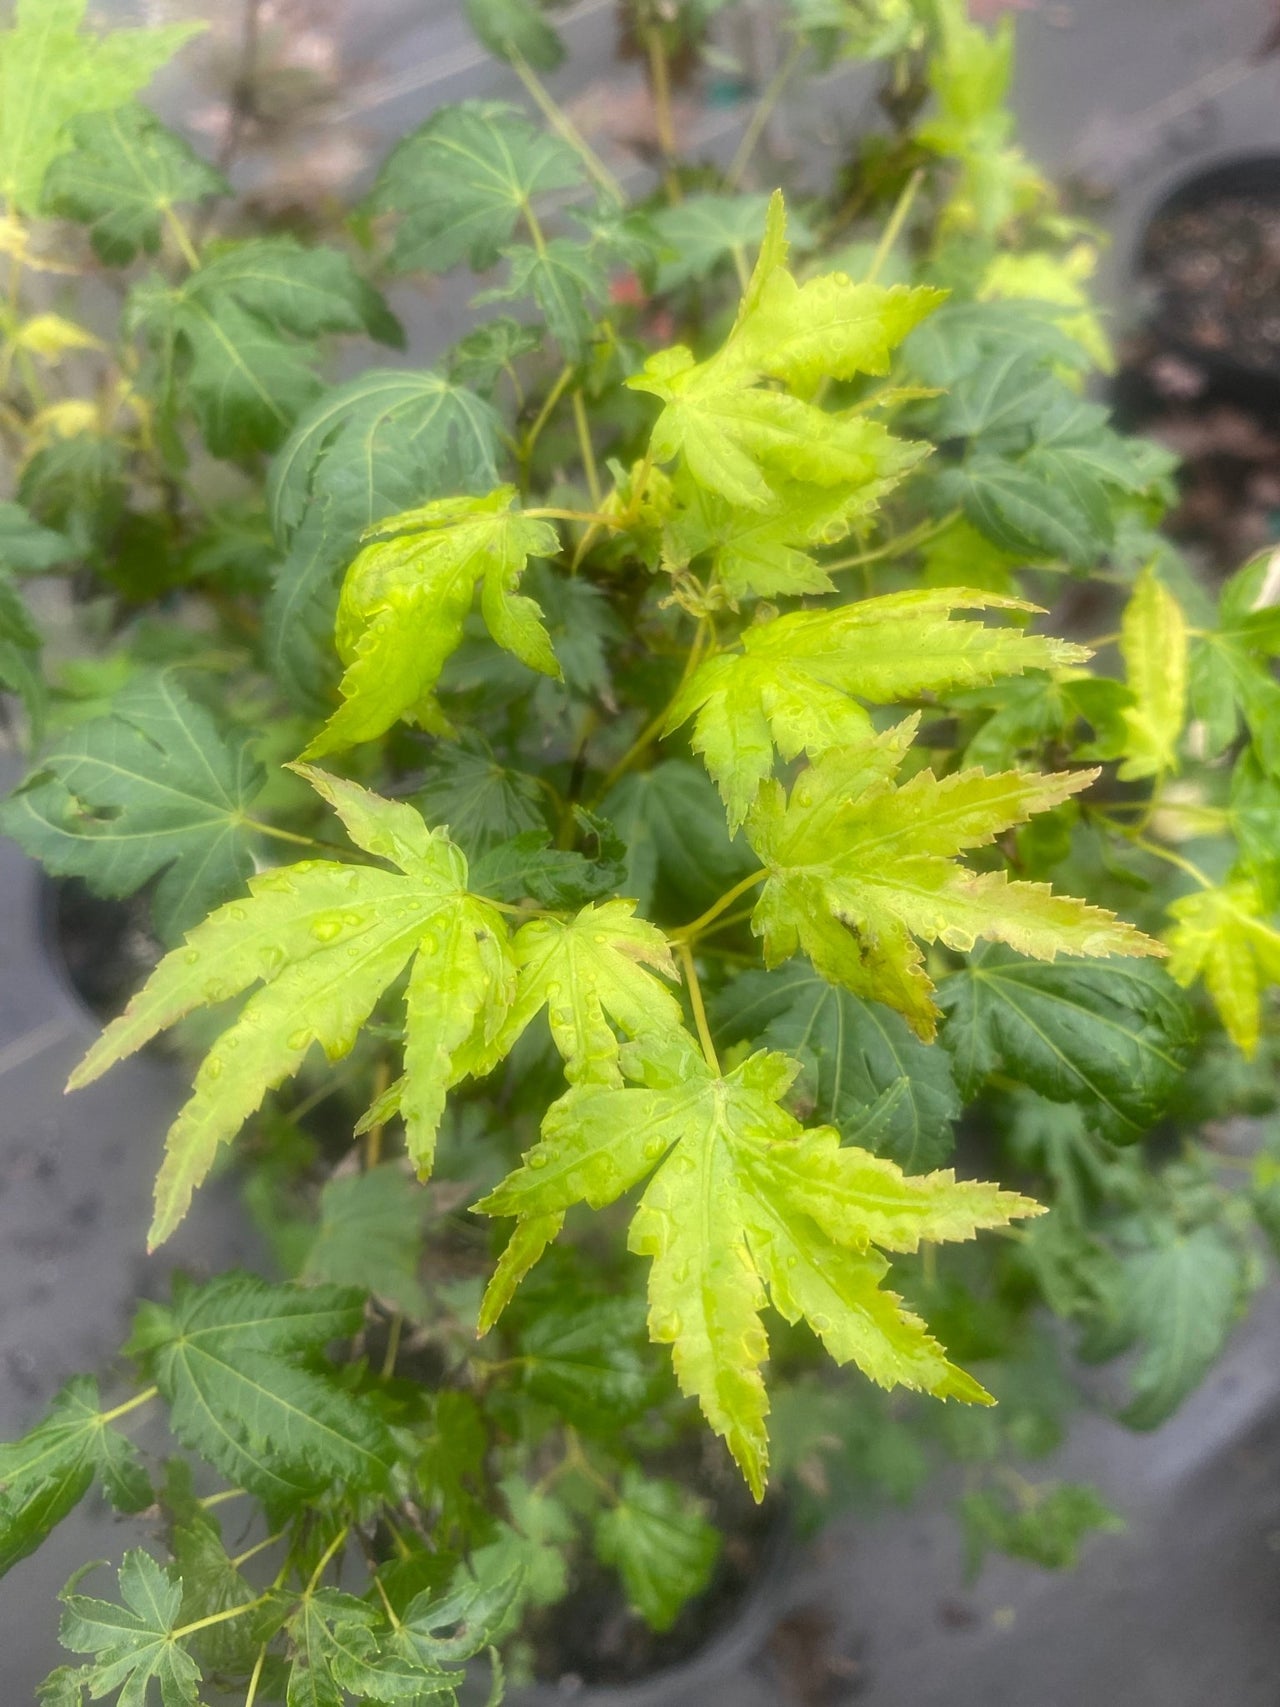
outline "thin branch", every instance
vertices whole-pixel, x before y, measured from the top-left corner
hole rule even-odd
[[[791,77],[796,69],[804,52],[804,43],[796,37],[784,59],[765,88],[750,118],[725,176],[726,188],[733,190],[738,188],[759,142]]]
[[[689,924],[673,932],[667,933],[670,941],[678,945],[692,943],[712,921],[718,918],[738,899],[771,875],[767,868],[761,868],[742,880],[727,891],[701,915]]]
[[[710,1030],[703,998],[690,943],[685,939],[676,944],[677,953],[683,968],[697,1030],[706,1063],[713,1073],[719,1078],[721,1071]]]
[[[578,154],[586,170],[606,195],[623,207],[627,197],[617,179],[595,152],[569,116],[551,95],[532,68],[518,51],[510,49],[510,62],[528,93],[554,131]]]

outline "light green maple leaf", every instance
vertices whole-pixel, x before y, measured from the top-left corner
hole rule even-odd
[[[127,1551],[117,1574],[123,1605],[64,1590],[59,1638],[71,1652],[94,1655],[92,1663],[79,1674],[95,1699],[119,1689],[118,1707],[145,1707],[152,1679],[159,1684],[164,1707],[195,1707],[202,1670],[176,1637],[183,1590],[173,1574],[140,1548]]]
[[[946,299],[946,292],[928,287],[885,286],[852,280],[841,272],[823,273],[801,285],[781,266],[767,275],[751,313],[743,318],[729,347],[734,361],[789,384],[805,394],[825,378],[850,379],[861,374],[888,374],[893,349]]]
[[[527,519],[514,509],[515,488],[500,487],[486,497],[442,499],[385,521],[353,562],[342,586],[336,634],[346,668],[340,688],[344,701],[306,751],[313,758],[377,737],[401,718],[442,732],[449,728],[433,692],[445,662],[461,640],[464,623],[479,585],[482,613],[493,639],[531,668],[556,677],[561,673],[536,604],[514,591],[530,556],[554,556],[559,550],[558,534],[547,522]]]
[[[231,193],[225,177],[201,159],[181,136],[165,127],[143,106],[130,102],[111,111],[86,115],[76,120],[71,130],[72,147],[54,161],[44,181],[43,200],[49,212],[87,224],[95,252],[107,264],[128,265],[140,251],[157,252],[167,212],[174,204]]]
[[[743,598],[829,591],[834,585],[827,570],[811,554],[818,547],[836,544],[877,508],[881,500],[925,454],[924,447],[909,445],[880,428],[876,475],[851,489],[819,487],[783,481],[774,482],[776,502],[767,510],[743,509],[679,473],[674,482],[677,504],[666,522],[663,538],[663,567],[683,568],[704,552],[711,552],[712,569],[732,604]]]
[[[153,1247],[173,1232],[222,1144],[230,1139],[273,1087],[297,1071],[316,1041],[331,1061],[346,1055],[385,989],[412,962],[406,994],[405,1075],[395,1099],[404,1118],[410,1154],[423,1177],[430,1171],[446,1091],[466,1075],[486,1072],[496,1061],[495,1046],[513,991],[515,974],[502,915],[467,891],[467,860],[444,834],[429,829],[413,809],[304,766],[298,769],[334,807],[359,848],[398,867],[396,871],[317,860],[262,873],[250,881],[247,897],[218,909],[162,961],[138,995],[104,1033],[71,1078],[73,1088],[86,1084],[185,1014],[262,985],[212,1047],[197,1074],[193,1094],[170,1129],[156,1192],[156,1212],[149,1238]]]
[[[116,108],[143,88],[184,42],[206,27],[199,23],[179,23],[153,29],[116,30],[99,37],[81,32],[87,0],[17,0],[10,28],[0,32],[0,196],[16,211],[34,216],[39,211],[40,193],[47,168],[66,145],[66,129],[77,116]]]
[[[663,1034],[681,1030],[683,1023],[678,1003],[646,967],[675,980],[677,973],[665,935],[645,920],[635,917],[634,901],[612,900],[585,907],[569,920],[532,920],[521,927],[512,942],[518,973],[517,989],[501,1044],[506,1052],[544,1005],[570,1082],[622,1083],[616,1027],[630,1040],[646,1033]]]
[[[939,779],[926,769],[898,787],[893,780],[918,721],[914,717],[864,744],[832,751],[799,777],[788,800],[778,782],[766,783],[747,821],[747,835],[769,874],[752,919],[772,967],[802,948],[826,979],[899,1010],[922,1038],[933,1038],[938,1011],[915,937],[966,952],[979,938],[997,939],[1032,957],[1052,960],[1059,952],[1091,956],[1159,954],[1160,946],[1107,911],[1052,893],[1047,885],[1008,880],[1003,871],[973,872],[954,861],[961,851],[988,845],[1003,831],[1062,802],[1094,780],[1096,771],[1042,775],[964,771]]]
[[[804,751],[813,759],[839,746],[865,741],[872,727],[859,699],[881,704],[957,687],[978,685],[1028,669],[1067,667],[1090,656],[1084,648],[1010,627],[989,627],[977,622],[950,620],[953,609],[1032,609],[1019,601],[961,588],[937,588],[886,595],[827,610],[795,612],[745,631],[740,652],[719,654],[702,663],[674,701],[666,725],[671,731],[696,712],[693,740],[727,803],[731,826],[741,823],[774,763],[774,748],[788,761]]]
[[[1122,619],[1120,648],[1133,701],[1123,714],[1128,733],[1123,761],[1117,773],[1122,780],[1134,780],[1177,771],[1178,747],[1186,715],[1189,663],[1188,624],[1177,599],[1157,578],[1149,565],[1139,577]]]
[[[327,692],[336,676],[332,639],[341,577],[357,550],[362,532],[384,517],[444,494],[489,491],[496,482],[500,423],[491,406],[475,393],[433,372],[375,369],[323,395],[301,419],[273,463],[267,488],[272,527],[284,558],[264,611],[265,647],[270,670],[295,702],[313,712],[327,710]]]
[[[476,1207],[491,1215],[558,1215],[581,1200],[602,1209],[651,1173],[631,1227],[628,1247],[651,1260],[648,1313],[651,1339],[671,1345],[677,1378],[728,1445],[757,1497],[764,1492],[768,1398],[760,1370],[768,1349],[761,1313],[768,1299],[790,1322],[806,1319],[838,1362],[854,1361],[873,1380],[978,1402],[987,1400],[979,1385],[952,1365],[921,1323],[879,1286],[889,1266],[876,1247],[914,1251],[921,1239],[969,1238],[979,1228],[1037,1211],[1035,1204],[991,1186],[956,1182],[946,1172],[910,1179],[893,1164],[841,1143],[830,1127],[806,1132],[780,1104],[800,1065],[781,1055],[759,1053],[722,1078],[687,1043],[636,1052],[646,1084],[628,1089],[577,1084],[548,1111],[541,1139],[521,1166]]]
[[[658,463],[680,457],[694,481],[742,508],[765,510],[776,505],[775,482],[790,478],[828,487],[859,485],[876,477],[880,429],[862,415],[828,413],[796,396],[758,386],[756,373],[738,365],[711,360],[697,365],[690,351],[678,346],[650,357],[641,373],[626,381],[631,387],[656,395],[666,404],[652,431],[649,445]]]
[[[1247,879],[1236,879],[1219,888],[1198,890],[1170,904],[1169,912],[1175,923],[1167,935],[1170,953],[1169,971],[1185,987],[1201,976],[1228,1034],[1246,1056],[1255,1054],[1261,1030],[1262,998],[1264,988],[1280,982],[1280,933],[1271,922],[1257,883]]]
[[[778,482],[790,480],[828,488],[858,488],[877,480],[892,461],[882,428],[855,411],[827,412],[805,400],[822,379],[887,372],[890,349],[941,299],[939,293],[854,284],[842,274],[827,274],[800,287],[786,270],[785,208],[779,192],[770,201],[759,256],[725,345],[702,364],[683,345],[658,352],[626,384],[659,397],[665,406],[651,432],[650,453],[660,463],[679,457],[694,482],[738,507],[762,511],[776,507]],[[761,385],[767,379],[782,380],[806,395],[794,395]]]

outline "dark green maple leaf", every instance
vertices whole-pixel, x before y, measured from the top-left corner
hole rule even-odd
[[[73,1652],[94,1655],[92,1662],[75,1675],[95,1700],[119,1689],[119,1707],[145,1707],[151,1681],[158,1683],[164,1707],[196,1707],[202,1670],[178,1638],[182,1589],[172,1572],[139,1548],[126,1552],[118,1574],[122,1605],[74,1593],[75,1580],[62,1592],[63,1610],[59,1633],[61,1644]]]
[[[798,1058],[804,1066],[798,1089],[803,1100],[812,1102],[812,1118],[835,1125],[847,1140],[858,1139],[913,1173],[944,1163],[953,1146],[952,1125],[962,1109],[947,1052],[920,1042],[901,1018],[890,1009],[833,986],[801,962],[773,972],[746,972],[725,990],[716,1017],[726,1039],[749,1038]],[[883,1112],[868,1130],[868,1115],[879,1104]]]
[[[706,1588],[720,1551],[721,1537],[686,1490],[670,1480],[646,1478],[638,1469],[629,1466],[623,1476],[617,1503],[600,1513],[595,1522],[595,1546],[600,1559],[618,1569],[631,1604],[654,1630],[661,1632],[670,1627],[687,1601]]]
[[[95,252],[106,264],[127,265],[142,251],[153,254],[158,250],[168,210],[175,204],[231,193],[225,177],[200,158],[183,138],[160,123],[147,109],[132,101],[111,111],[83,116],[71,127],[71,149],[55,160],[44,181],[43,200],[48,211],[87,225]]]
[[[1146,963],[1065,959],[1038,964],[993,948],[940,985],[939,1000],[948,1016],[943,1036],[955,1063],[956,1077],[965,1098],[973,1097],[988,1074],[1001,1070],[1054,1101],[1081,1104],[1094,1128],[1113,1142],[1132,1143],[1144,1135],[1164,1111],[1188,1062],[1197,1031],[1189,1002],[1163,969]]]
[[[110,715],[70,728],[42,758],[20,790],[0,805],[0,827],[56,875],[80,875],[101,895],[128,895],[160,873],[153,904],[157,930],[168,940],[205,915],[211,906],[239,887],[253,867],[246,807],[262,786],[263,774],[242,737],[225,736],[210,714],[184,693],[173,670],[142,675],[114,698]]]
[[[445,107],[399,144],[384,163],[370,200],[373,210],[400,214],[390,261],[395,270],[442,272],[466,258],[477,272],[494,266],[522,216],[544,193],[576,188],[585,182],[580,157],[565,143],[534,125],[514,108],[497,103],[465,102]]]
[[[503,59],[521,59],[536,71],[545,72],[556,70],[564,58],[565,48],[560,36],[546,21],[542,7],[533,0],[465,0],[467,19],[479,40],[490,52]]]
[[[358,275],[347,256],[336,249],[304,246],[290,236],[272,236],[221,246],[176,288],[153,280],[133,292],[128,315],[130,326],[145,333],[157,354],[159,392],[166,408],[172,409],[181,396],[188,398],[208,448],[216,456],[237,457],[279,446],[299,415],[319,394],[317,339],[326,334],[363,332],[387,344],[402,345],[404,334],[379,294]]]
[[[221,1471],[231,1483],[252,1491],[272,1513],[290,1509],[338,1481],[351,1491],[384,1486],[392,1450],[383,1425],[372,1407],[343,1391],[314,1366],[327,1342],[357,1332],[363,1319],[363,1296],[354,1290],[329,1287],[272,1286],[244,1274],[226,1274],[200,1288],[177,1283],[172,1306],[142,1305],[129,1346],[170,1404],[170,1423],[177,1437]]]
[[[0,1444],[0,1575],[36,1548],[87,1492],[96,1474],[117,1510],[136,1511],[151,1502],[151,1486],[131,1443],[105,1421],[94,1379],[80,1375],[67,1384],[55,1398],[45,1418],[17,1442]]]

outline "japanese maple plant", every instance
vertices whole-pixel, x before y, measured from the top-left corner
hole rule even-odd
[[[1095,243],[1010,140],[1011,29],[971,23],[961,0],[796,0],[782,21],[794,42],[726,170],[676,148],[671,79],[701,52],[715,4],[627,5],[654,104],[656,151],[633,199],[544,87],[561,45],[533,0],[475,0],[472,21],[526,89],[530,104],[445,106],[396,146],[349,224],[321,243],[247,224],[222,175],[135,99],[188,28],[92,33],[79,0],[21,0],[0,42],[0,245],[6,264],[0,416],[15,492],[0,508],[0,672],[33,757],[0,822],[49,871],[112,898],[146,893],[162,958],[73,1074],[78,1089],[167,1030],[203,1059],[159,1156],[151,1246],[166,1241],[229,1146],[276,1272],[228,1273],[142,1305],[123,1355],[137,1382],[121,1398],[78,1376],[25,1438],[0,1449],[0,1565],[28,1555],[95,1482],[139,1524],[112,1602],[69,1584],[47,1702],[195,1703],[207,1686],[252,1703],[449,1702],[486,1649],[495,1683],[538,1671],[552,1608],[596,1571],[654,1631],[676,1626],[721,1569],[721,1525],[777,1473],[824,1502],[876,1479],[902,1493],[946,1450],[969,1464],[961,1511],[971,1542],[1060,1563],[1113,1515],[1089,1489],[1013,1476],[1006,1460],[1052,1446],[1071,1397],[1049,1311],[1073,1325],[1085,1357],[1136,1347],[1123,1420],[1152,1427],[1200,1380],[1260,1271],[1256,1231],[1280,1224],[1280,1143],[1219,1167],[1227,1116],[1271,1114],[1280,782],[1280,586],[1264,560],[1209,588],[1156,530],[1173,492],[1171,457],[1116,432],[1086,386],[1110,351],[1087,291]],[[881,64],[885,127],[852,139],[829,194],[783,197],[760,139],[788,83],[853,58]],[[336,387],[319,377],[328,339],[405,340],[382,287],[469,266],[501,304],[432,367],[372,365]],[[81,279],[102,275],[120,294],[114,325],[77,318]],[[182,1451],[162,1464],[130,1436],[157,1407]],[[225,1501],[252,1537],[233,1555],[219,1525]]]

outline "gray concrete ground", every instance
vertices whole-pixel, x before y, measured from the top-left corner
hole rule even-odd
[[[1008,1562],[991,1563],[972,1589],[962,1583],[958,1531],[939,1496],[910,1511],[836,1525],[790,1575],[776,1607],[814,1651],[826,1642],[847,1680],[840,1692],[807,1700],[793,1693],[765,1646],[768,1620],[714,1648],[693,1671],[614,1698],[641,1707],[806,1707],[820,1700],[884,1707],[1276,1707],[1280,1700],[1280,1291],[1264,1293],[1212,1378],[1157,1435],[1131,1436],[1099,1416],[1084,1417],[1052,1472],[1097,1482],[1129,1519],[1126,1533],[1092,1541],[1077,1573],[1055,1577]],[[165,1068],[144,1059],[64,1103],[55,1091],[93,1034],[93,1023],[52,971],[38,918],[38,875],[10,845],[0,847],[0,1436],[25,1428],[68,1373],[102,1366],[122,1338],[135,1296],[159,1289],[163,1268],[140,1254],[159,1139],[181,1088]],[[1118,319],[1133,311],[1125,271],[1142,218],[1167,187],[1191,168],[1243,151],[1280,148],[1280,61],[1249,61],[1275,9],[1270,0],[1043,0],[1022,21],[1017,103],[1029,152],[1108,191],[1114,245],[1102,283]],[[369,160],[441,101],[467,95],[517,95],[508,73],[476,51],[455,0],[374,0],[328,6],[340,39],[338,93],[281,152],[249,154],[239,174],[266,193],[296,172],[324,171],[339,192],[367,176]],[[0,1585],[0,1702],[29,1703],[36,1682],[57,1659],[55,1590],[80,1561],[119,1550],[112,1518],[89,1507]],[[624,173],[644,174],[619,139],[644,124],[634,75],[608,86],[614,28],[608,0],[586,0],[563,14],[574,53],[554,83]],[[871,107],[867,83],[844,74],[779,115],[768,140],[777,154],[812,164]],[[222,1267],[255,1255],[230,1187],[208,1189],[165,1264]],[[434,288],[401,293],[416,362],[456,337],[465,317],[464,292]],[[746,115],[743,107],[682,115],[708,152],[727,159]],[[190,88],[171,80],[161,98],[175,118],[202,120]],[[767,76],[777,40],[761,28],[739,42]],[[229,43],[238,9],[225,0],[202,9]],[[117,0],[99,9],[119,17],[142,9]]]

